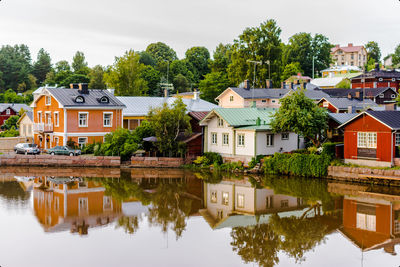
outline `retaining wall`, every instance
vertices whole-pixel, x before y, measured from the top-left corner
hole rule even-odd
[[[358,167],[333,166],[332,166],[328,166],[328,178],[357,182],[366,182],[374,180],[386,181],[388,183],[393,183],[400,184],[400,170],[386,169],[377,169]]]
[[[120,157],[114,157],[92,156],[63,156],[41,155],[24,155],[8,154],[0,155],[0,166],[56,166],[79,167],[120,167],[121,163],[120,161]]]
[[[131,167],[138,167],[147,168],[152,167],[156,168],[158,167],[177,168],[183,165],[185,162],[183,158],[178,158],[158,157],[131,157]]]
[[[4,152],[7,151],[13,151],[15,145],[19,143],[26,143],[26,142],[30,143],[32,142],[32,138],[30,137],[4,137],[0,138],[0,151]]]

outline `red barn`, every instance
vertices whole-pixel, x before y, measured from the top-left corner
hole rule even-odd
[[[400,111],[369,111],[363,112],[339,126],[338,128],[344,129],[344,158],[346,163],[350,163],[371,166],[381,166],[388,167],[393,166],[396,153],[396,146],[400,146]]]
[[[5,103],[0,103],[0,126],[9,118],[12,116],[17,115],[21,109],[24,109],[25,111],[29,111],[32,109],[25,104],[21,104]]]
[[[400,79],[400,72],[393,70],[380,70],[378,63],[376,68],[369,72],[362,74],[351,79],[351,89],[360,88],[370,88],[389,87],[394,89],[397,93],[399,89]]]

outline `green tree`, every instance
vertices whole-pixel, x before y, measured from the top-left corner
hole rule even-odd
[[[253,65],[246,60],[254,60],[263,62],[263,65],[257,66],[256,79],[256,86],[261,87],[263,86],[264,82],[269,76],[268,64],[264,64],[268,59],[270,63],[271,77],[275,85],[276,84],[280,83],[281,74],[280,73],[282,53],[281,41],[280,37],[281,31],[275,20],[268,20],[268,21],[261,23],[259,27],[246,28],[243,33],[239,35],[239,39],[234,40],[231,57],[232,62],[228,68],[228,77],[231,83],[237,85],[246,79],[253,81]]]
[[[365,46],[366,49],[368,54],[367,58],[368,60],[372,58],[376,62],[380,62],[381,56],[381,51],[377,42],[373,41],[369,41]]]
[[[221,42],[216,48],[216,49],[213,54],[213,59],[210,63],[210,67],[213,73],[214,72],[227,72],[228,67],[231,62],[232,45],[231,44],[223,45]]]
[[[140,55],[132,50],[128,50],[123,57],[116,57],[115,63],[111,66],[109,71],[104,75],[104,79],[106,83],[109,87],[115,88],[117,95],[124,96],[135,96],[146,95],[148,88],[147,82],[142,78],[141,73],[145,66],[139,62]]]
[[[148,65],[154,67],[156,66],[156,61],[151,54],[145,51],[143,51],[138,54],[140,54],[140,58],[139,62],[145,65]]]
[[[58,86],[59,85],[69,88],[70,84],[75,83],[88,83],[90,82],[90,78],[89,80],[88,76],[81,74],[71,74],[62,80],[63,81],[58,82]]]
[[[42,85],[45,80],[46,80],[46,76],[52,69],[51,58],[49,53],[47,52],[42,48],[41,48],[38,53],[36,63],[35,61],[33,65],[32,74],[36,77],[38,85]]]
[[[294,75],[296,75],[303,72],[302,70],[299,62],[293,62],[291,63],[286,65],[283,71],[282,75],[282,79],[283,81]]]
[[[145,65],[141,71],[141,77],[147,84],[149,89],[148,90],[148,95],[153,96],[159,96],[161,93],[161,89],[159,85],[161,77],[160,76],[160,72],[150,65]]]
[[[213,103],[215,102],[215,98],[231,85],[225,72],[211,72],[205,76],[204,80],[200,81],[199,85],[199,89],[202,95],[202,99]]]
[[[120,156],[122,160],[129,160],[133,153],[138,149],[138,145],[135,141],[134,134],[126,129],[120,128],[110,133],[105,135],[104,139],[104,143],[95,148],[95,155],[116,156]]]
[[[181,74],[179,74],[174,77],[173,83],[175,91],[176,92],[185,92],[189,91],[190,87],[190,84],[186,77]]]
[[[88,65],[86,61],[85,60],[85,56],[83,52],[79,51],[78,50],[75,54],[71,65],[74,72],[80,74],[88,74]]]
[[[344,79],[335,86],[338,88],[347,89],[351,89],[351,81],[348,79]]]
[[[303,90],[298,90],[280,100],[281,106],[278,111],[274,114],[271,122],[271,126],[274,132],[294,132],[308,139],[317,147],[319,146],[322,138],[322,135],[325,131],[327,127],[327,119],[328,117],[326,109],[320,107],[310,99],[306,97]]]
[[[173,81],[176,76],[180,74],[186,77],[187,80],[191,83],[195,83],[195,76],[188,66],[190,65],[187,61],[186,59],[182,60],[177,60],[173,61],[170,65],[169,72],[169,81]]]
[[[192,70],[191,68],[192,73],[196,74],[195,78],[196,84],[199,80],[203,79],[204,75],[205,75],[210,72],[209,65],[208,67],[210,56],[210,54],[207,48],[203,47],[200,47],[196,46],[198,47],[193,47],[187,50],[185,54],[186,58],[187,61],[192,68]]]
[[[106,89],[106,85],[104,81],[104,68],[100,65],[96,65],[96,66],[92,68],[88,76],[90,80],[89,84],[89,88],[96,89]]]
[[[156,69],[162,73],[166,74],[168,62],[170,62],[170,63],[175,60],[178,60],[178,58],[175,51],[170,47],[164,43],[160,42],[156,42],[158,43],[153,43],[147,46],[146,51],[146,52],[152,56],[152,57],[156,62]]]
[[[396,65],[400,64],[400,43],[395,49],[395,50],[392,56],[392,61],[393,65]]]
[[[157,140],[156,145],[161,153],[170,156],[178,154],[178,140],[179,134],[184,132],[191,133],[190,118],[186,113],[186,106],[183,102],[181,98],[177,98],[171,107],[166,103],[161,107],[152,108],[149,112],[148,116],[151,127],[154,129]]]
[[[5,121],[4,122],[2,126],[2,128],[6,130],[10,130],[12,127],[17,128],[17,121],[19,120],[20,116],[16,115],[14,115],[10,117]]]

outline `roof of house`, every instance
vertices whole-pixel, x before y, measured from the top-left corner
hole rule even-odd
[[[400,72],[396,70],[386,70],[378,69],[374,69],[370,71],[369,72],[360,74],[354,77],[352,77],[352,81],[353,79],[372,78],[391,78],[400,79]]]
[[[353,118],[359,114],[357,113],[328,113],[328,116],[335,121],[340,125],[352,119]]]
[[[400,111],[391,111],[387,110],[383,111],[379,111],[367,110],[348,120],[340,125],[339,128],[340,128],[354,120],[364,114],[366,114],[374,118],[393,130],[399,130],[400,128]]]
[[[304,90],[304,92],[305,96],[313,100],[319,100],[325,97],[329,97],[329,95],[324,92],[326,91],[322,90],[317,90],[317,89],[315,90]]]
[[[196,112],[189,112],[189,115],[198,120],[199,121],[200,121],[210,112],[208,111],[200,111]]]
[[[26,111],[30,111],[32,110],[29,106],[25,104],[11,103],[0,103],[0,112],[2,112],[8,108],[12,108],[14,111],[18,113],[22,109]]]
[[[310,83],[315,85],[319,87],[336,87],[336,85],[342,81],[346,77],[329,77],[327,78],[318,78],[311,80],[311,82]]]
[[[335,107],[339,109],[340,110],[348,109],[349,106],[356,108],[358,110],[364,109],[372,107],[378,106],[375,102],[370,99],[359,100],[357,99],[339,98],[335,98],[330,97],[326,98],[322,98],[327,101]]]
[[[22,119],[26,116],[33,122],[33,112],[31,111],[26,111],[19,119],[17,122],[18,125]]]
[[[363,49],[365,47],[363,46],[354,46],[351,44],[347,45],[349,46],[344,46],[342,47],[338,45],[334,46],[336,47],[331,48],[331,53],[333,53],[339,50],[341,50],[347,53],[356,52],[357,52]]]
[[[124,116],[147,116],[147,115],[151,108],[160,107],[165,103],[172,105],[177,98],[173,97],[167,97],[169,98],[161,97],[142,97],[124,96],[116,97],[119,101],[123,103],[126,107],[123,111]],[[188,99],[182,98],[183,103],[185,104],[188,112],[198,112],[205,111],[209,112],[213,109],[218,107],[217,105],[201,99]]]
[[[289,78],[285,80],[285,82],[289,82],[295,80],[311,80],[312,78],[308,76],[303,76],[299,73],[298,75],[293,75],[289,77]]]
[[[245,99],[260,98],[268,98],[279,99],[285,96],[290,90],[291,89],[283,89],[277,88],[279,89],[267,88],[257,88],[253,89],[237,88],[228,88],[240,95],[241,97]]]
[[[200,123],[200,125],[205,125],[205,122],[213,117],[213,115],[217,115],[225,120],[229,126],[236,127],[248,127],[245,129],[265,129],[270,129],[269,125],[271,120],[271,116],[275,113],[276,109],[272,108],[216,108],[205,117],[203,119]],[[258,126],[257,124],[258,117],[260,119],[260,123]]]
[[[347,89],[337,88],[327,89],[323,89],[324,94],[325,93],[331,97],[347,97],[349,93],[353,97],[355,97],[357,91],[358,92],[362,95],[365,91],[365,96],[368,97],[376,97],[383,93],[389,89],[393,91],[397,94],[394,90],[389,87],[382,87],[378,88],[371,88],[359,89],[361,88],[355,89]]]
[[[361,71],[361,70],[358,66],[344,65],[337,65],[330,67],[321,71],[322,72],[326,72],[343,71]]]
[[[87,107],[124,107],[124,104],[120,101],[111,93],[107,90],[93,89],[89,89],[89,94],[81,94],[80,90],[76,89],[64,88],[45,88],[59,103],[65,107],[80,107],[78,106]],[[85,99],[83,103],[79,103],[75,102],[76,96],[81,96]],[[100,102],[100,99],[105,96],[109,98],[109,103]]]

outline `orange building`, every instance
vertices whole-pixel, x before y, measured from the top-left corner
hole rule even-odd
[[[122,109],[126,106],[121,102],[112,94],[106,90],[88,89],[87,84],[71,84],[71,88],[44,88],[32,104],[33,112],[33,116],[34,142],[41,148],[47,149],[59,145],[66,145],[69,140],[73,141],[78,145],[96,142],[102,142],[106,134],[122,126]]]

